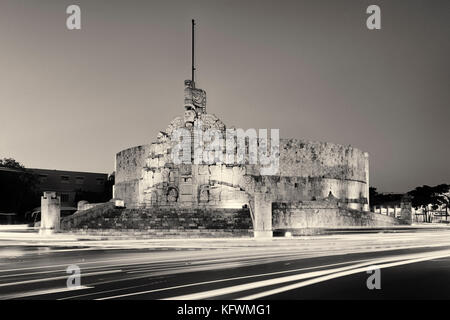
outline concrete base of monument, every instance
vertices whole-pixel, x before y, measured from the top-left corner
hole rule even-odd
[[[274,203],[267,205],[270,201],[263,201],[262,196],[258,196],[255,207],[254,222],[249,207],[237,208],[185,207],[172,208],[163,206],[148,208],[118,208],[111,202],[100,204],[77,212],[70,216],[62,217],[60,224],[60,232],[91,236],[147,239],[196,238],[229,238],[233,237],[242,238],[252,237],[256,239],[270,239],[274,237],[287,237],[336,233],[361,232],[404,225],[403,220],[371,212],[363,212],[343,207],[339,207],[337,203],[324,201],[315,201],[292,203]]]
[[[255,229],[254,234],[254,238],[272,238],[273,236],[273,231],[256,231]]]

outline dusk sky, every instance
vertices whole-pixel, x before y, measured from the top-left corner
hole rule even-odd
[[[125,148],[153,142],[158,132],[165,129],[173,118],[183,114],[183,81],[190,78],[191,18],[197,21],[196,44],[197,86],[207,91],[207,111],[216,115],[228,125],[240,128],[279,128],[281,136],[352,145],[370,153],[370,184],[380,191],[404,192],[423,184],[450,183],[449,159],[450,87],[450,0],[399,1],[327,1],[307,0],[286,1],[238,0],[192,1],[30,0],[0,0],[0,158],[13,157],[27,167],[110,173],[114,170],[114,155]],[[66,7],[74,3],[81,7],[82,30],[67,30],[66,25]],[[381,6],[381,30],[368,30],[366,9],[371,3]]]

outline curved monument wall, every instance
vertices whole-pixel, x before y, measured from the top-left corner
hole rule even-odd
[[[318,177],[350,180],[366,182],[366,160],[367,154],[360,150],[351,146],[347,146],[326,142],[307,141],[298,139],[280,139],[280,176]]]
[[[116,154],[115,177],[114,194],[114,198],[116,198],[124,200],[126,205],[130,207],[137,206],[139,199],[139,183],[142,173],[142,169],[145,165],[145,159],[150,150],[150,145],[142,145],[126,149]]]
[[[194,171],[193,181],[199,189],[205,183],[216,180],[224,182],[230,185],[236,185],[236,181],[242,180],[243,175],[249,175],[253,177],[253,182],[243,188],[250,193],[262,187],[266,186],[274,201],[302,201],[319,200],[327,197],[331,194],[342,201],[347,203],[348,207],[360,210],[367,207],[369,179],[368,154],[354,147],[324,142],[315,142],[296,139],[280,139],[280,167],[277,176],[258,177],[258,170],[251,166],[245,166],[237,170],[226,168],[229,174],[223,174],[224,165],[202,165],[198,168],[208,168],[204,174],[210,177],[204,181]],[[133,147],[119,152],[116,157],[116,176],[115,197],[123,199],[127,206],[141,206],[145,198],[143,187],[140,183],[141,179],[148,180],[143,173],[143,168],[149,165],[148,157],[153,153],[158,144]],[[211,193],[212,198],[211,205],[219,205],[215,196]],[[227,202],[226,197],[220,197],[222,202]],[[195,195],[193,201],[198,202]]]
[[[280,147],[279,172],[272,176],[259,176],[259,168],[248,166],[246,174],[252,176],[253,180],[244,188],[251,193],[258,192],[269,193],[272,201],[285,201],[289,202],[319,200],[332,196],[347,204],[347,207],[358,210],[368,210],[369,174],[368,154],[356,148],[327,142],[317,142],[295,139],[280,139]]]
[[[272,203],[272,226],[274,230],[285,231],[291,231],[293,235],[301,231],[301,229],[318,228],[343,228],[351,226],[356,227],[383,227],[404,224],[402,221],[393,217],[371,212],[363,212],[341,207],[334,201],[305,201],[307,202]]]
[[[280,139],[280,168],[279,175],[283,177],[296,177],[294,184],[294,190],[288,190],[289,195],[279,200],[287,200],[292,199],[293,201],[318,199],[327,197],[331,191],[334,197],[347,201],[350,208],[361,209],[361,204],[368,202],[369,182],[369,169],[368,154],[356,148],[349,146],[326,142],[307,141],[298,139]],[[294,191],[297,188],[301,190],[300,194]]]

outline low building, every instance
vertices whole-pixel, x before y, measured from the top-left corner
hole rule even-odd
[[[41,194],[45,191],[54,191],[61,197],[61,206],[72,207],[76,207],[77,206],[76,202],[80,200],[97,201],[107,201],[102,197],[107,193],[106,184],[108,178],[108,174],[104,173],[81,172],[75,171],[51,170],[45,169],[31,168],[29,171],[35,174],[39,180],[37,187],[40,194]],[[87,197],[93,199],[83,199]]]

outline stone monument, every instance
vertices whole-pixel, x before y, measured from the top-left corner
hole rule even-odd
[[[60,197],[56,195],[56,192],[45,191],[41,199],[41,222],[40,229],[39,233],[44,235],[51,234],[57,231],[59,231],[60,227],[60,210],[61,206],[60,201]]]

